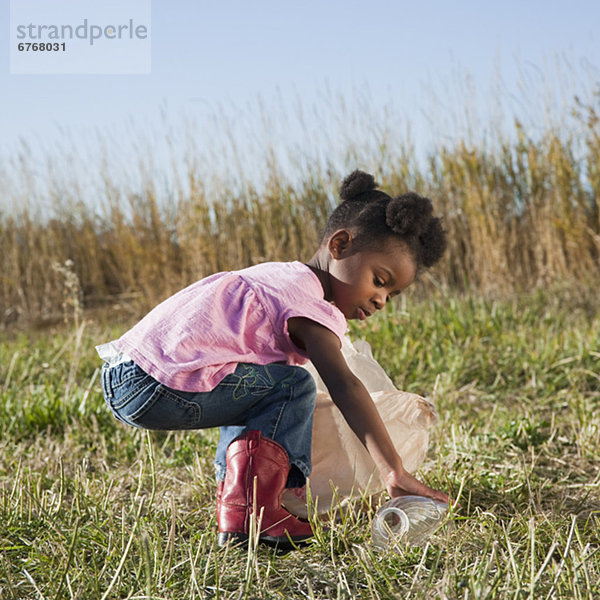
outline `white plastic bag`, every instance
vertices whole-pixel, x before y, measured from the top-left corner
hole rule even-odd
[[[384,491],[385,487],[369,454],[347,424],[339,409],[335,406],[313,365],[309,363],[307,367],[315,379],[318,391],[313,426],[312,453],[312,472],[309,480],[310,494],[316,502],[316,510],[320,515],[333,508],[335,496],[339,501],[355,496],[376,494]],[[361,380],[371,395],[384,421],[405,468],[410,472],[414,472],[424,460],[429,440],[429,429],[437,421],[437,413],[433,404],[428,400],[417,395],[397,390],[383,369],[373,358],[369,344],[363,341],[353,344],[347,336],[341,349],[350,368]],[[301,517],[307,517],[306,488],[284,491],[283,503],[290,512]]]

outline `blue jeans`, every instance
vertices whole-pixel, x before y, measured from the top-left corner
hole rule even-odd
[[[248,363],[239,363],[234,373],[226,376],[213,390],[206,392],[188,392],[171,389],[154,379],[131,360],[112,366],[105,363],[102,370],[102,386],[106,403],[119,420],[134,427],[159,430],[179,430],[221,427],[221,435],[215,458],[217,480],[224,480],[226,467],[226,450],[232,440],[248,430],[260,430],[263,435],[279,443],[287,452],[292,466],[286,487],[302,487],[311,470],[311,451],[312,423],[316,397],[316,386],[309,372],[299,367],[276,363],[262,366]]]

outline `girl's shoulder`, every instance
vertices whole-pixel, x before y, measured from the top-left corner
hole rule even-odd
[[[271,273],[269,272],[280,273],[301,274],[306,272],[310,272],[310,267],[299,261],[291,261],[287,262],[277,261],[271,261],[257,264],[238,271],[241,274],[264,273]]]
[[[269,262],[261,263],[238,272],[240,276],[253,286],[260,288],[289,290],[298,287],[311,295],[315,294],[319,295],[320,289],[320,284],[318,279],[307,265],[299,261],[291,262]]]

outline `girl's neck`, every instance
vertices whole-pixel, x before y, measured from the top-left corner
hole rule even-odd
[[[321,247],[306,264],[317,277],[321,284],[323,291],[325,300],[329,302],[333,301],[331,284],[329,272],[329,265],[330,255],[326,248]]]

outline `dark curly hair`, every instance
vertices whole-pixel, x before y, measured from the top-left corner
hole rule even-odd
[[[393,198],[379,189],[372,175],[356,169],[342,181],[339,194],[342,202],[333,212],[329,218],[323,234],[323,242],[338,229],[354,229],[354,242],[359,249],[369,249],[380,248],[389,238],[404,243],[415,260],[418,267],[429,267],[437,263],[446,249],[446,236],[440,217],[433,217],[433,208],[431,200],[411,192]]]

